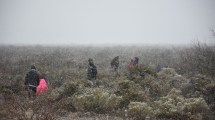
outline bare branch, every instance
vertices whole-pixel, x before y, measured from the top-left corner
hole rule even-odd
[[[212,28],[210,28],[210,30],[212,34],[213,37],[215,37],[215,30]]]

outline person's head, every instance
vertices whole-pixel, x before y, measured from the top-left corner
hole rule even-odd
[[[135,57],[134,63],[137,64],[138,64],[139,58],[137,57]]]
[[[31,65],[31,69],[34,70],[36,70],[36,67],[33,65]]]
[[[116,62],[119,63],[119,56],[116,57]]]
[[[93,61],[93,59],[91,58],[89,58],[88,61],[90,65],[94,64]]]
[[[45,74],[41,74],[40,77],[40,79],[45,79]]]
[[[130,62],[134,62],[134,60],[132,59],[130,59]]]
[[[119,59],[119,56],[116,56],[116,59]]]

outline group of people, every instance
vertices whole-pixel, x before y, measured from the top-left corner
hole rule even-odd
[[[136,74],[138,71],[138,65],[139,59],[138,57],[134,57],[134,59],[131,59],[128,64],[127,68],[128,72],[127,78],[131,80],[132,79],[134,79]],[[94,63],[92,58],[89,58],[88,63],[89,61],[88,70],[87,76],[88,80],[90,80],[93,86],[94,84],[95,86],[96,82],[97,69]],[[115,56],[117,57],[114,57],[110,64],[111,66],[111,74],[112,78],[115,78],[118,74],[119,76],[119,70],[118,72],[119,64],[119,56]]]
[[[28,90],[28,94],[30,98],[31,97],[39,96],[45,93],[48,89],[48,88],[45,76],[44,75],[40,75],[37,71],[35,66],[33,65],[32,64],[31,69],[26,75],[25,80],[25,85]],[[87,79],[91,82],[92,86],[95,86],[96,84],[97,68],[92,58],[89,58],[88,61],[89,62],[88,66],[87,75]],[[139,58],[137,57],[136,56],[133,60],[132,58],[128,64],[128,79],[133,79],[137,69],[138,65]],[[112,76],[115,77],[118,75],[119,61],[119,56],[115,56],[117,57],[114,57],[110,64],[111,66]]]
[[[26,75],[25,79],[25,83],[24,83],[26,87],[27,91],[28,89],[28,94],[29,98],[32,98],[36,96],[41,96],[39,95],[45,94],[45,93],[48,89],[48,88],[45,76],[44,75],[40,75],[37,71],[35,66],[33,65],[32,64],[31,69]]]

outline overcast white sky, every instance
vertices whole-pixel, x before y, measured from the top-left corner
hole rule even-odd
[[[0,0],[0,44],[72,44],[126,44],[130,43],[137,44],[141,43],[144,44],[186,44],[195,39],[206,40],[211,38],[209,28],[215,28],[215,0]]]

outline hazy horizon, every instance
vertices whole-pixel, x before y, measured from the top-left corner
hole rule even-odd
[[[62,1],[54,0],[39,0],[35,1],[31,0],[0,0],[0,45],[166,45],[184,45],[189,44],[196,40],[203,42],[212,40],[211,34],[209,29],[215,29],[215,0],[181,0],[177,1],[167,0],[158,1],[152,0],[148,1],[144,0],[127,1],[123,0],[110,0],[106,1],[94,0],[90,1],[84,0],[83,1],[77,0],[66,0]]]

